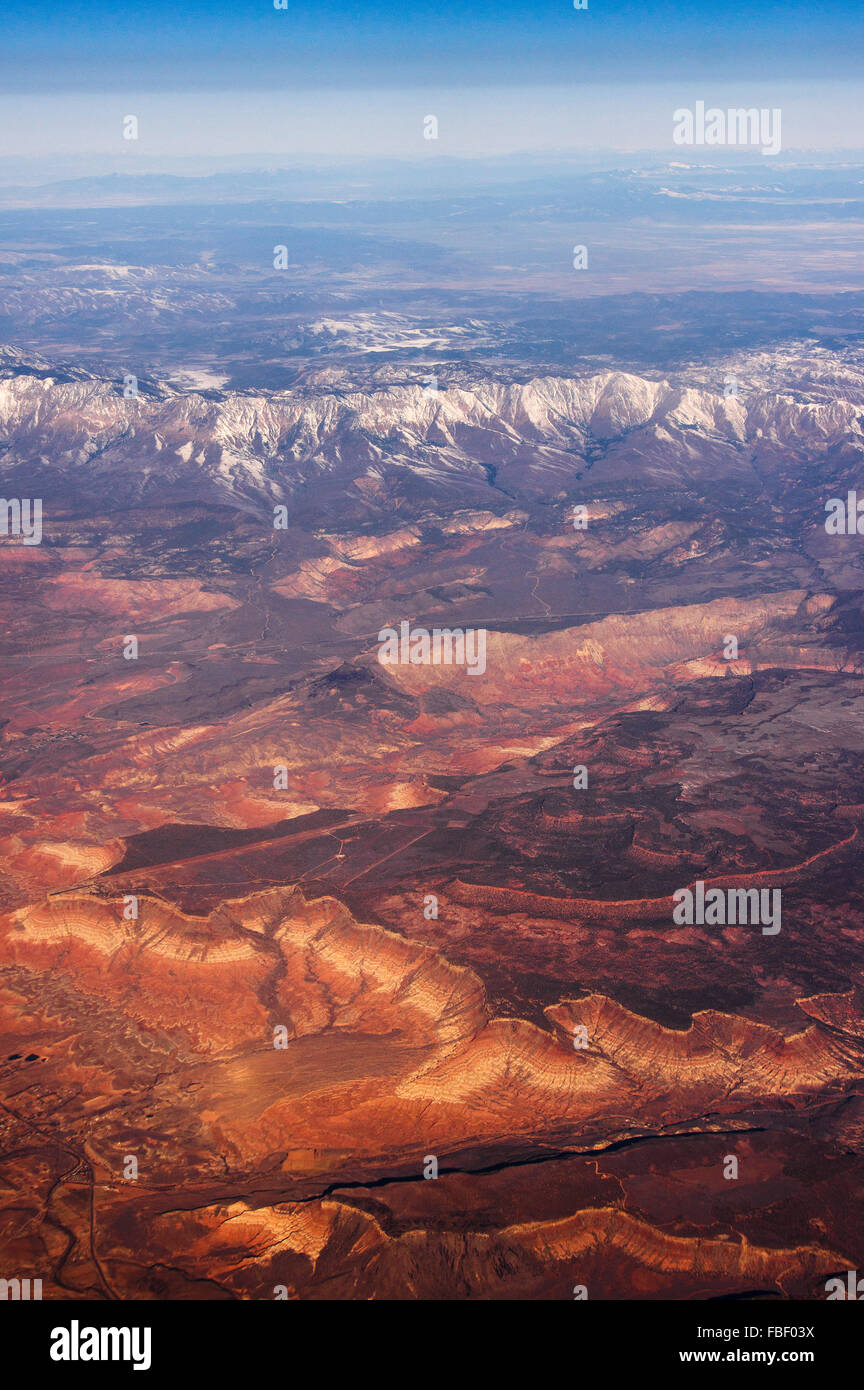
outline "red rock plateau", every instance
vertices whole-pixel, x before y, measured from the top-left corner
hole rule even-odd
[[[822,501],[864,478],[844,432],[861,412],[765,399],[748,412],[680,385],[623,377],[448,392],[437,417],[398,393],[288,406],[277,398],[140,400],[130,417],[142,454],[169,441],[174,465],[136,494],[121,400],[97,382],[50,385],[16,367],[3,408],[15,466],[55,458],[41,546],[1,538],[2,660],[0,975],[0,1247],[5,1263],[58,1299],[566,1299],[597,1299],[824,1298],[827,1278],[864,1265],[864,898],[859,880],[864,812],[863,539],[825,536]],[[414,625],[487,631],[484,673],[456,665],[381,665],[378,630],[407,619]],[[674,921],[675,892],[696,885],[782,893],[782,929]],[[260,455],[294,442],[293,482],[277,495]],[[589,505],[586,531],[571,524],[578,503]],[[105,483],[116,446],[117,489]],[[281,500],[288,527],[271,525]]]

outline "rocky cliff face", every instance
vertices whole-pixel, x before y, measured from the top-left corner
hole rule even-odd
[[[0,424],[5,444],[1,476],[8,481],[74,489],[75,495],[96,499],[110,476],[112,497],[120,505],[194,494],[195,500],[254,504],[265,509],[280,500],[305,517],[311,509],[308,488],[346,515],[384,514],[392,504],[401,512],[464,502],[502,503],[509,497],[544,500],[573,485],[587,467],[612,485],[621,482],[621,449],[638,462],[641,486],[691,485],[694,479],[726,476],[733,485],[747,487],[781,448],[793,460],[814,462],[831,449],[862,450],[864,439],[860,408],[864,371],[853,353],[829,371],[822,355],[774,360],[769,374],[761,353],[730,364],[725,380],[736,382],[733,395],[721,380],[651,380],[629,373],[606,371],[576,378],[546,377],[507,384],[477,377],[469,386],[386,385],[361,391],[343,384],[338,392],[308,385],[294,391],[181,393],[163,382],[135,382],[135,395],[124,395],[124,385],[81,371],[62,371],[8,348],[0,356]]]
[[[825,532],[825,501],[863,487],[861,358],[793,345],[732,361],[738,395],[700,364],[667,379],[612,371],[511,381],[467,370],[431,395],[420,384],[307,382],[293,392],[183,391],[145,380],[128,400],[120,383],[6,350],[0,375],[0,480],[4,497],[43,498],[42,544],[0,536],[2,740],[0,744],[0,1076],[4,1095],[6,1248],[57,1297],[319,1297],[569,1297],[579,1284],[593,1297],[823,1296],[827,1277],[864,1261],[861,1142],[864,1095],[863,897],[857,879],[864,800],[862,538]],[[380,661],[381,629],[483,631],[485,664]],[[676,893],[700,882],[705,890],[782,893],[782,929],[766,935],[761,919],[675,920]]]

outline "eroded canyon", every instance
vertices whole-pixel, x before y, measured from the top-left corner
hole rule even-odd
[[[827,1278],[864,1265],[864,895],[858,882],[864,803],[864,539],[825,533],[825,502],[862,483],[864,366],[858,349],[793,344],[667,375],[597,370],[576,375],[442,380],[434,392],[383,367],[350,385],[315,367],[294,390],[195,392],[147,382],[133,400],[110,378],[7,351],[0,383],[3,495],[44,498],[43,544],[0,538],[2,618],[0,1078],[2,1082],[2,1247],[5,1260],[56,1298],[572,1298],[576,1286],[593,1298],[823,1297]],[[673,893],[694,883],[783,891],[782,931],[674,923]],[[402,622],[486,631],[486,667],[380,664],[378,631]]]

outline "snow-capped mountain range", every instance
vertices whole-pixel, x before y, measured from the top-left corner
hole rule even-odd
[[[60,367],[7,347],[0,354],[0,475],[4,488],[60,488],[80,497],[109,495],[119,505],[193,493],[198,501],[256,505],[300,501],[312,486],[367,502],[378,484],[403,485],[418,499],[453,492],[500,492],[503,500],[557,496],[590,466],[617,479],[626,454],[630,476],[654,487],[688,480],[694,470],[736,473],[781,450],[798,458],[816,458],[839,446],[864,451],[864,354],[836,355],[794,344],[779,354],[758,353],[709,369],[695,366],[671,379],[609,370],[508,382],[485,379],[448,385],[446,374],[361,390],[323,385],[295,391],[181,391],[164,382],[123,382]]]

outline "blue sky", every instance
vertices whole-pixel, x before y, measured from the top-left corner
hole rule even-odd
[[[136,159],[271,157],[284,158],[495,156],[536,151],[670,149],[673,109],[703,100],[710,106],[783,106],[784,149],[864,149],[864,0],[753,0],[680,0],[676,4],[629,0],[588,0],[589,9],[575,11],[572,0],[423,0],[345,4],[330,0],[288,0],[288,9],[276,10],[272,0],[137,0],[86,0],[82,3],[20,5],[4,16],[0,49],[0,159],[99,158],[132,167]],[[118,136],[125,114],[140,116],[141,139],[125,143]],[[440,140],[423,142],[421,122],[429,112],[441,118]]]
[[[589,0],[588,11],[574,11],[572,0],[463,0],[404,0],[337,3],[333,0],[288,0],[288,9],[276,11],[271,0],[152,0],[130,4],[117,0],[86,0],[82,3],[17,5],[4,15],[0,68],[0,92],[87,89],[187,90],[204,88],[403,87],[425,82],[445,87],[581,79],[618,82],[688,78],[787,79],[855,77],[862,69],[864,30],[860,1],[832,0],[677,1]]]

